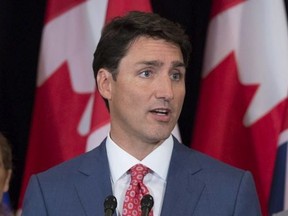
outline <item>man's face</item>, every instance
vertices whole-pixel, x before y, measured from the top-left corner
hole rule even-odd
[[[185,69],[182,54],[180,48],[173,44],[165,41],[144,37],[140,37],[130,46],[126,55],[120,62],[118,68],[117,81],[111,80],[111,93],[109,96],[109,102],[111,121],[111,134],[112,138],[125,140],[135,140],[146,143],[153,144],[158,144],[168,137],[175,126],[178,120],[183,104],[185,93]]]

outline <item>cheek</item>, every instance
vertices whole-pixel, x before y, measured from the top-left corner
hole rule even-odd
[[[174,96],[177,102],[178,105],[182,107],[183,101],[184,103],[185,93],[186,95],[185,87],[180,87],[174,91]]]
[[[128,111],[129,112],[133,112],[130,114],[136,113],[139,108],[142,108],[145,102],[144,101],[148,102],[144,99],[145,97],[146,96],[137,93],[132,90],[123,96],[121,101],[120,102],[123,106],[127,107]]]
[[[136,93],[137,89],[138,88],[134,87],[128,83],[124,85],[122,85],[116,89],[114,90],[117,90],[113,92],[111,104],[114,108],[115,112],[120,112],[116,115],[133,115],[134,112],[135,114],[136,109],[135,109],[138,105],[139,101],[141,97]]]
[[[131,105],[135,105],[142,102],[141,101],[146,97],[144,96],[148,94],[148,90],[144,88],[142,86],[132,82],[127,82],[122,85],[121,84],[121,88],[118,88],[118,96],[117,96],[120,103],[128,104]]]

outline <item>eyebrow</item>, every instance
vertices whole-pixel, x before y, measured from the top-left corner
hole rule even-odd
[[[152,60],[154,61],[141,61],[136,64],[139,65],[145,65],[150,66],[161,67],[163,64],[164,63],[156,60]],[[173,61],[171,64],[172,68],[179,67],[184,67],[185,69],[185,64],[183,62],[179,61]]]

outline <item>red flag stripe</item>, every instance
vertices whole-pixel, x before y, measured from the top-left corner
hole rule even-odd
[[[136,0],[126,0],[124,4],[123,1],[124,0],[109,0],[107,10],[106,19],[107,23],[112,18],[114,17],[123,15],[129,11],[138,10],[147,12],[151,12],[152,10],[150,3],[146,0],[140,0],[134,1]]]
[[[223,12],[224,11],[230,9],[232,7],[236,6],[236,5],[244,2],[247,0],[217,0],[212,4],[211,15],[211,19],[216,16]],[[217,1],[217,4],[216,2]]]
[[[48,1],[47,2],[47,7],[45,20],[45,24],[46,24],[53,19],[60,15],[65,13],[70,10],[74,7],[86,1],[87,0],[50,0]]]

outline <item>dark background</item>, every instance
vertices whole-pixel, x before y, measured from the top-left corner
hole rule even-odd
[[[0,130],[5,134],[12,144],[13,149],[14,165],[13,176],[10,189],[10,194],[13,206],[16,207],[18,199],[25,162],[25,156],[26,152],[32,113],[37,69],[38,58],[46,1],[44,0],[31,0],[27,1],[11,0],[2,0],[0,3]],[[182,113],[179,120],[179,125],[183,143],[189,146],[192,135],[193,125],[199,91],[203,54],[205,44],[207,27],[209,19],[209,14],[211,6],[211,0],[151,0],[153,11],[163,16],[178,22],[184,26],[191,39],[193,49],[192,56],[187,75],[186,97]]]

